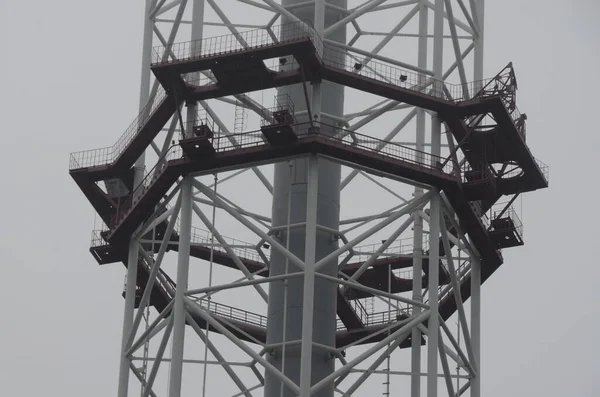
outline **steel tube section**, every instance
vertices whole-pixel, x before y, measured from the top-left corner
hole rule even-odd
[[[438,334],[439,342],[438,347],[441,364],[442,364],[443,372],[448,393],[449,396],[454,396],[454,387],[452,383],[452,377],[450,371],[443,341],[440,329],[438,327]]]
[[[317,271],[319,269],[332,259],[337,257],[342,253],[347,251],[355,246],[364,240],[404,215],[409,213],[423,204],[431,195],[430,193],[418,198],[414,199],[405,207],[400,211],[375,225],[371,228],[349,242],[318,261],[315,266]]]
[[[146,386],[146,382],[141,374],[132,362],[130,362],[130,369],[134,374],[142,386],[142,391]],[[150,396],[153,397],[157,397],[157,395],[153,392],[155,391],[150,390]]]
[[[195,295],[201,293],[207,293],[216,291],[220,291],[254,285],[273,282],[297,277],[301,276],[305,273],[301,272],[291,273],[276,276],[272,276],[261,279],[256,279],[234,283],[223,284],[211,287],[208,287],[190,290],[186,292],[186,295]]]
[[[366,172],[362,171],[358,172],[364,177],[384,190],[398,199],[404,202],[408,202],[410,200],[408,200],[396,193],[388,187],[383,184],[370,175]]]
[[[373,54],[378,54],[394,37],[404,26],[406,26],[419,11],[419,5],[414,6],[392,30],[386,34],[384,38],[370,51]],[[368,64],[373,58],[372,54],[367,56],[363,61],[364,65]],[[422,70],[418,70],[419,72],[423,72]],[[405,65],[401,67],[406,67]],[[414,71],[414,66],[412,68]],[[431,74],[431,72],[428,73]]]
[[[206,195],[212,200],[221,208],[228,212],[233,217],[253,232],[270,244],[273,249],[289,259],[291,264],[292,263],[303,270],[304,268],[304,262],[287,250],[276,240],[247,220],[236,211],[228,205],[221,199],[212,193],[212,191],[202,184],[195,180],[195,187]]]
[[[181,393],[184,345],[185,325],[186,311],[184,299],[188,284],[190,252],[190,243],[192,220],[192,190],[191,177],[185,177],[181,186],[181,209],[180,216],[181,222],[178,255],[176,286],[173,313],[173,319],[172,360],[170,370],[169,397],[179,397]]]
[[[474,32],[471,29],[469,25],[459,20],[454,19],[453,22],[459,27],[467,33],[473,36]],[[430,1],[427,2],[429,8],[433,10],[435,13],[435,10],[436,4]],[[450,20],[449,18],[450,18],[447,12],[443,12],[443,18]]]
[[[271,7],[272,11],[276,12],[289,19],[289,22],[300,22],[303,21],[291,12],[286,9],[287,8],[279,4],[272,0],[262,0],[263,2],[267,4]],[[292,4],[294,3],[286,2],[284,0],[283,5]]]
[[[367,370],[363,372],[359,378],[351,385],[345,393],[350,396],[367,380],[367,378],[375,372],[374,370],[397,348],[408,336],[411,330],[406,330],[403,334],[399,335],[395,341],[389,345],[387,349],[373,362]],[[389,371],[385,374],[389,375]]]
[[[225,250],[230,258],[233,260],[236,265],[248,279],[252,280],[255,278],[239,258],[235,252],[210,221],[198,207],[194,202],[192,205],[193,210]],[[268,296],[266,292],[257,284],[252,284],[255,289],[265,302],[268,302]]]
[[[459,343],[456,340],[447,326],[444,321],[440,321],[440,325],[444,331],[450,342],[455,349],[462,362],[464,366],[471,375],[475,376],[476,372],[475,368],[471,364],[466,356],[460,347]]]
[[[341,352],[351,347],[361,344],[374,337],[381,334],[386,333],[393,328],[406,324],[411,318],[399,321],[398,321],[387,326],[377,331],[343,346],[338,348],[338,351]],[[340,383],[339,377],[336,381],[336,385]]]
[[[463,330],[463,335],[469,356],[469,359],[473,362],[475,362],[471,345],[471,341],[469,329],[465,312],[461,295],[460,286],[457,279],[456,270],[451,253],[451,248],[446,233],[442,233],[442,240],[445,253],[445,257],[448,265],[451,282],[453,289],[456,304],[460,323]],[[441,215],[440,220],[443,230],[445,230],[445,224],[444,217]]]
[[[383,142],[378,143],[376,147],[375,146],[375,151],[379,151],[385,147],[387,143],[394,139],[399,132],[410,122],[417,113],[417,109],[413,109],[393,130],[383,139]],[[341,186],[344,187],[348,184],[357,176],[360,171],[358,170],[353,170],[342,182]]]
[[[144,235],[149,232],[153,229],[159,224],[172,215],[175,211],[175,207],[174,207],[167,209],[164,213],[157,217],[152,222],[148,224],[140,234],[140,235]]]
[[[169,3],[163,6],[159,9],[158,10],[157,8],[155,13],[154,11],[152,16],[153,18],[161,15],[165,13],[180,4],[182,0],[174,0]]]
[[[151,11],[149,15],[149,19],[154,19],[156,15],[160,10],[163,5],[166,1],[167,0],[158,0],[158,2],[155,0],[151,1],[154,3],[152,7]]]
[[[423,302],[422,291],[422,277],[423,273],[422,269],[423,255],[423,221],[418,212],[413,214],[414,219],[413,236],[413,270],[412,299],[419,302]],[[411,397],[420,397],[421,391],[421,377],[416,375],[421,372],[421,333],[418,327],[412,329],[411,342]],[[427,69],[428,64],[427,60],[428,56],[428,10],[425,0],[419,0],[419,28],[418,51],[418,67],[422,69]],[[420,153],[425,151],[425,142],[426,114],[423,109],[417,109],[415,149]],[[413,195],[417,198],[423,195],[423,189],[417,186]],[[417,315],[422,310],[417,306],[413,306],[413,315]],[[424,80],[421,76],[418,82],[420,86],[426,83]]]
[[[165,231],[164,237],[160,246],[156,261],[152,265],[144,291],[140,300],[139,307],[142,308],[149,304],[150,296],[155,283],[156,278],[159,272],[161,263],[169,243],[176,221],[180,203],[178,200],[174,208],[174,214],[170,220]],[[132,343],[136,331],[142,318],[143,310],[140,309],[136,314],[128,340],[128,344]]]
[[[391,4],[387,4],[381,5],[372,10],[371,12],[378,11],[406,6],[415,4],[419,2],[419,0],[406,0],[408,1],[403,1]]]
[[[396,341],[392,344],[401,343],[401,335],[410,333],[411,328],[430,318],[430,314],[429,310],[427,310],[416,317],[415,317],[405,325],[400,328],[359,355],[344,366],[338,369],[311,387],[311,391],[313,394],[319,391],[323,387],[336,378],[349,372],[354,367],[359,364],[379,350],[393,341]]]
[[[428,291],[432,314],[429,319],[427,333],[427,397],[437,397],[438,350],[439,324],[438,308],[439,304],[438,290],[439,282],[439,248],[441,201],[440,195],[437,190],[431,201],[431,216],[429,240],[429,277]],[[434,15],[433,64],[434,78],[442,82],[443,66],[443,41],[444,19],[444,0],[435,0]],[[441,152],[441,122],[437,115],[432,115],[431,154],[439,157]]]
[[[265,216],[247,211],[230,201],[227,202],[233,207],[241,214],[250,217],[265,226],[267,226],[266,222],[271,222],[271,219]],[[194,201],[211,206],[215,204],[210,201],[199,197],[194,197]],[[219,195],[225,202],[226,199],[220,195]],[[209,188],[213,188],[215,186],[209,186]],[[221,208],[218,205],[217,208]]]
[[[414,305],[424,308],[429,309],[430,307],[428,304],[412,300],[398,295],[390,294],[384,291],[369,287],[367,287],[355,281],[348,281],[334,277],[329,276],[321,273],[317,273],[316,276],[317,278],[321,278],[335,282],[342,285],[348,286],[354,289],[361,290],[379,296],[389,298],[396,301],[402,302],[407,304]]]
[[[221,131],[221,133],[226,134],[231,143],[235,146],[239,145],[235,137],[231,136],[230,132],[226,126],[218,116],[213,110],[207,103],[206,101],[200,101],[200,103],[214,121],[219,127]],[[273,193],[273,187],[258,167],[252,167],[251,169],[263,184],[267,190],[271,193]]]
[[[437,397],[438,346],[439,324],[438,310],[439,304],[438,297],[439,275],[439,243],[440,225],[439,221],[440,217],[440,199],[439,194],[435,194],[431,201],[431,207],[432,221],[430,225],[429,244],[429,262],[428,289],[431,314],[428,321],[427,346],[427,371],[429,375],[427,381],[427,397]]]
[[[476,25],[472,18],[463,1],[464,0],[457,0],[457,1],[466,20],[473,32],[473,39],[477,39],[480,35],[479,29]]]
[[[315,250],[317,226],[318,184],[318,159],[315,155],[311,155],[309,159],[308,168],[308,183],[306,213],[305,268],[302,314],[301,364],[300,369],[300,397],[310,397],[310,393],[312,369],[313,331],[313,322],[315,283]],[[324,0],[322,4],[324,9]]]
[[[444,196],[443,200],[443,206],[442,210],[447,216],[447,218],[450,222],[454,229],[457,233],[461,243],[464,248],[459,245],[464,251],[465,247],[467,251],[471,256],[475,256],[479,257],[479,253],[477,249],[469,242],[457,221],[454,216],[454,213],[450,205]],[[451,242],[453,237],[450,237]]]
[[[481,319],[481,263],[478,257],[472,258],[471,268],[471,340],[475,365],[477,369],[475,376],[471,381],[471,397],[480,397],[481,393],[481,327],[480,323]],[[475,21],[479,28],[479,35],[474,42],[475,46],[474,53],[474,74],[475,80],[479,81],[483,80],[483,76],[484,50],[483,46],[484,42],[484,18],[485,0],[471,0],[472,10]],[[475,87],[476,90],[481,87]]]
[[[376,219],[384,218],[388,216],[395,211],[399,210],[410,203],[410,201],[405,202],[378,214],[365,216],[354,218],[346,219],[341,221],[340,224],[347,224],[359,223],[361,224],[346,230],[342,233],[347,233],[357,227],[360,227]]]
[[[142,397],[148,397],[157,374],[163,356],[167,346],[168,341],[172,331],[173,325],[173,318],[172,315],[169,319],[169,322],[159,345],[156,355],[156,360],[153,365],[147,379],[146,386],[142,394]]]
[[[150,334],[159,332],[169,321],[169,320],[162,321],[170,311],[173,305],[173,301],[171,301],[153,322],[148,327],[140,336],[137,341],[134,342],[125,354],[128,356],[130,356],[150,338]]]
[[[189,313],[186,313],[186,317],[187,321],[195,332],[206,345],[218,362],[223,368],[243,394],[247,397],[252,397],[252,394],[247,391],[248,389],[237,375],[233,370],[230,365],[221,354],[219,351],[204,333],[204,332]],[[205,384],[206,379],[202,380]]]
[[[132,238],[129,243],[126,292],[123,319],[122,340],[117,397],[127,397],[128,393],[130,365],[125,353],[128,348],[129,335],[133,327],[133,319],[135,307],[135,292],[137,284],[137,267],[139,251],[138,243],[136,238]],[[152,47],[152,32],[153,22],[150,17],[151,11],[157,0],[146,0],[145,4],[143,42],[142,47],[142,56],[139,107],[141,113],[149,99],[150,75],[150,71],[149,67],[150,63]],[[144,178],[145,158],[145,154],[142,154],[137,160],[134,166],[134,188],[138,186]]]
[[[207,311],[200,307],[187,297],[185,297],[186,305],[189,311],[201,317],[212,327],[231,341],[243,351],[264,367],[266,371],[276,377],[281,381],[285,383],[287,387],[297,394],[299,393],[299,387],[291,380],[261,356],[239,339],[225,327],[208,314]]]
[[[205,0],[210,5],[218,16],[223,22],[230,31],[236,38],[241,45],[245,48],[248,48],[248,44],[239,33],[235,27],[231,22],[226,15],[218,6],[214,0]],[[200,0],[203,2],[204,0]]]
[[[127,278],[125,294],[125,305],[123,319],[122,342],[120,358],[120,366],[118,390],[118,397],[127,397],[129,380],[129,359],[125,353],[129,347],[128,343],[130,334],[133,330],[133,325],[135,306],[135,295],[137,283],[137,275],[139,248],[138,243],[135,239],[131,239],[129,246],[129,250],[127,270]]]
[[[366,6],[354,11],[349,15],[325,29],[321,37],[323,38],[332,34],[337,30],[345,26],[349,23],[356,20],[357,18],[383,3],[388,0],[375,0]],[[324,0],[322,0],[324,4]]]
[[[370,256],[355,272],[350,279],[350,281],[356,281],[379,257],[409,226],[413,223],[413,218],[409,217],[400,227],[393,232],[377,250],[377,251]]]
[[[456,28],[455,19],[454,19],[452,6],[450,0],[445,0],[445,4],[448,14],[449,26],[452,38],[453,47],[457,64],[458,65],[459,75],[462,84],[463,94],[463,99],[468,99],[469,95],[466,75],[460,50],[460,45],[458,40],[458,36]]]
[[[480,340],[481,330],[480,324],[481,318],[481,264],[478,258],[473,258],[471,265],[471,334],[471,339],[474,365],[476,366],[476,373],[472,380],[472,388],[471,395],[474,397],[479,397],[481,392],[480,390],[481,384],[481,338]]]

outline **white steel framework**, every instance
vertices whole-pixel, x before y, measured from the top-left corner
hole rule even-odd
[[[480,312],[481,304],[479,254],[459,227],[452,207],[437,188],[405,180],[396,180],[342,163],[340,228],[336,231],[317,223],[319,163],[334,160],[313,154],[305,159],[306,170],[300,170],[289,160],[289,174],[306,173],[306,221],[277,228],[271,226],[272,165],[263,165],[206,176],[185,175],[169,192],[164,202],[170,206],[157,212],[141,226],[130,241],[128,263],[147,263],[149,275],[146,287],[137,293],[138,266],[129,266],[127,271],[118,396],[261,395],[266,374],[281,382],[281,394],[309,397],[332,383],[336,393],[344,396],[403,395],[410,392],[411,396],[463,395],[480,396],[481,358]],[[372,0],[350,1],[346,9],[322,0],[299,1],[286,7],[273,0],[146,0],[143,39],[140,110],[160,91],[149,70],[153,47],[229,33],[245,47],[243,31],[273,28],[284,18],[295,22],[298,12],[312,12],[314,28],[327,45],[346,51],[359,68],[379,73],[371,61],[381,61],[419,74],[419,84],[427,84],[427,78],[455,81],[462,86],[462,96],[469,98],[475,88],[469,81],[483,81],[484,0]],[[424,156],[433,155],[462,160],[453,149],[458,145],[434,112],[346,88],[344,115],[321,113],[322,83],[309,86],[308,110],[297,112],[296,117],[328,118],[351,131],[374,135],[386,142],[397,142],[415,149]],[[331,347],[312,341],[313,321],[314,287],[319,282],[334,283],[337,288],[353,290],[362,297],[349,301],[371,333]],[[276,91],[267,90],[189,104],[182,117],[190,124],[200,112],[210,118],[221,136],[258,129],[257,120],[267,114]],[[266,304],[269,299],[269,286],[279,282],[286,288],[290,280],[303,278],[302,339],[270,346],[252,330],[266,327]],[[358,277],[386,258],[409,258],[410,266],[394,272],[398,279],[409,282],[403,293],[359,284]],[[134,185],[143,181],[145,165],[149,169],[189,127],[178,120],[177,113],[135,166]],[[301,358],[299,383],[266,359],[275,353],[286,357],[286,349],[296,350]],[[311,353],[325,349],[335,364],[335,370],[317,382],[311,381]],[[160,313],[149,309],[153,284],[164,285],[172,300]],[[315,257],[316,235],[325,233],[340,247],[324,258]],[[286,257],[286,274],[275,276],[259,274],[269,267],[270,251]],[[302,258],[293,253],[285,236],[295,229],[303,230],[306,240]],[[457,313],[448,319],[438,315],[439,299],[455,295]],[[325,263],[333,258],[339,262],[337,277],[320,272]],[[342,27],[348,30],[346,44],[327,39]],[[470,282],[470,305],[462,301],[460,286]],[[194,247],[210,252],[204,260],[189,256]],[[351,277],[343,273],[348,263],[361,263]],[[335,11],[338,21],[326,26],[326,10]],[[219,267],[216,256],[228,256],[232,267]],[[155,237],[157,226],[166,220],[167,226],[161,237]],[[446,269],[449,281],[441,282],[440,268]],[[214,76],[198,74],[193,79],[210,79]],[[261,266],[249,269],[250,260]],[[345,331],[343,323],[338,325],[340,335]]]

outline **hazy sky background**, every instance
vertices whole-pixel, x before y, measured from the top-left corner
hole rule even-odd
[[[0,31],[3,45],[0,60],[0,110],[3,134],[0,162],[3,217],[0,232],[2,325],[0,329],[0,394],[13,397],[49,395],[102,397],[116,394],[118,359],[123,302],[121,296],[123,265],[98,266],[87,251],[94,217],[91,208],[68,174],[68,156],[71,151],[111,145],[138,111],[142,1],[0,1]],[[600,311],[598,294],[600,272],[597,257],[600,217],[597,205],[600,133],[596,123],[600,94],[600,27],[600,4],[595,0],[555,1],[488,0],[486,6],[486,76],[491,76],[512,59],[519,82],[518,107],[528,114],[527,140],[536,156],[550,165],[551,189],[529,194],[523,199],[526,246],[507,251],[505,265],[484,285],[482,317],[483,393],[487,397],[520,395],[599,397]]]

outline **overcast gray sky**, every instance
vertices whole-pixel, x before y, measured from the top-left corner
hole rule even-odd
[[[0,29],[3,53],[0,57],[0,114],[2,119],[1,196],[3,214],[0,232],[2,325],[0,329],[0,394],[8,396],[52,395],[102,397],[116,394],[118,354],[123,301],[120,295],[124,271],[120,264],[99,267],[87,251],[94,219],[91,208],[68,174],[68,156],[71,151],[111,145],[136,114],[139,88],[142,1],[16,1],[0,0]],[[600,309],[598,294],[600,271],[595,250],[598,244],[600,217],[597,205],[600,132],[596,121],[600,99],[600,27],[600,4],[595,0],[555,1],[488,0],[486,7],[486,75],[490,76],[512,59],[519,82],[519,108],[528,113],[527,139],[536,156],[550,165],[551,189],[526,195],[523,206],[526,246],[505,253],[506,264],[484,285],[482,326],[483,392],[488,397],[513,395],[572,396],[599,397]]]

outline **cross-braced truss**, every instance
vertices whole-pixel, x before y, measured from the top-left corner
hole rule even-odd
[[[516,107],[516,80],[511,63],[492,80],[482,79],[483,0],[348,1],[316,1],[202,0],[146,0],[143,64],[153,66],[143,72],[140,114],[113,147],[71,154],[70,172],[107,226],[93,233],[91,252],[100,264],[122,262],[128,267],[119,391],[121,397],[136,389],[144,396],[206,394],[255,396],[263,393],[266,377],[278,380],[282,395],[322,395],[328,388],[342,395],[390,395],[401,387],[420,397],[422,379],[426,380],[428,397],[438,395],[438,385],[450,395],[480,395],[480,286],[503,262],[500,249],[523,245],[522,225],[513,206],[519,194],[548,186],[547,168],[532,156],[525,142],[525,117]],[[306,200],[304,221],[275,223],[271,214],[273,163],[287,163],[290,181],[302,174]],[[301,338],[292,341],[285,336],[293,315],[283,310],[283,342],[270,343],[267,306],[273,287],[287,291],[295,280],[302,280]],[[318,223],[320,164],[342,165],[339,229]],[[313,341],[314,309],[325,302],[314,302],[315,285],[333,285],[337,324],[330,324],[334,342],[328,345]],[[342,115],[323,111],[320,92],[344,89],[346,106]],[[315,355],[335,363],[330,372],[311,378],[311,357]],[[284,274],[271,274],[271,254],[286,261]],[[285,363],[291,351],[302,359],[295,377]],[[284,91],[290,84],[300,88],[302,105]],[[329,253],[319,258],[315,250],[318,241],[332,245]],[[306,237],[300,251],[289,236],[298,231]],[[347,42],[332,39],[340,29],[347,29]],[[333,259],[337,264],[337,275],[324,270]],[[292,208],[292,187],[290,183],[287,206]],[[130,384],[130,372],[139,382],[137,388]]]

